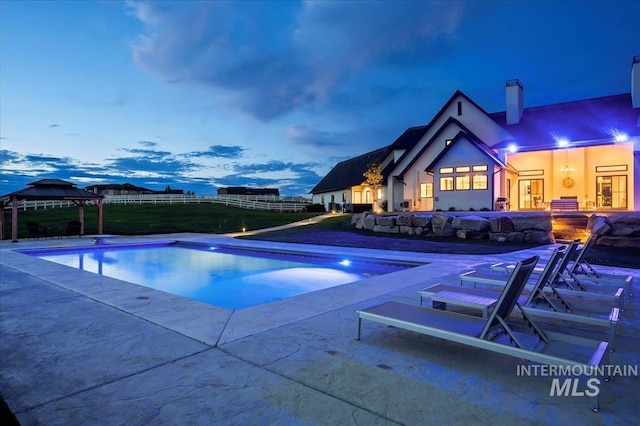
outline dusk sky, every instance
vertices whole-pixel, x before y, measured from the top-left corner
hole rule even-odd
[[[526,107],[630,92],[630,74],[633,57],[640,54],[640,1],[376,1],[253,1],[139,2],[91,1],[1,1],[0,6],[0,155],[2,161],[0,195],[15,191],[40,178],[59,178],[84,186],[107,183],[130,183],[161,191],[168,185],[201,195],[215,195],[217,188],[228,186],[277,187],[283,195],[305,195],[338,162],[390,144],[408,127],[427,124],[455,91],[461,90],[488,112],[505,111],[505,81],[517,77],[523,84]]]

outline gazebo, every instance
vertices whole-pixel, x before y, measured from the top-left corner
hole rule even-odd
[[[18,206],[28,200],[64,200],[71,201],[79,207],[79,221],[81,224],[80,235],[84,234],[84,206],[88,200],[95,202],[98,207],[98,234],[102,234],[103,224],[103,196],[96,194],[77,188],[76,184],[62,180],[56,179],[44,179],[28,184],[28,187],[0,197],[0,203],[3,213],[0,217],[3,237],[5,234],[5,219],[4,210],[5,206],[11,204],[12,208],[12,241],[17,243],[18,227]]]

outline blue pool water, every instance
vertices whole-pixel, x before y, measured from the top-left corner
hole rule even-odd
[[[118,279],[230,309],[238,309],[283,299],[289,297],[404,269],[416,265],[370,262],[363,259],[327,258],[302,254],[282,253],[177,243],[158,245],[103,247],[25,251],[30,255],[75,268]]]

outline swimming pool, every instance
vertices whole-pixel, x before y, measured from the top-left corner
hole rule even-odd
[[[229,309],[240,309],[261,304],[393,272],[417,265],[408,263],[371,261],[363,258],[343,258],[311,255],[300,253],[242,249],[222,246],[212,246],[190,243],[171,243],[167,244],[154,244],[25,250],[21,252],[59,264],[141,285]]]

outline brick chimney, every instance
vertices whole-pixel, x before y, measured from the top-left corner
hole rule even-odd
[[[633,108],[640,108],[640,55],[634,56],[633,63],[631,73],[631,90],[632,102]]]
[[[518,124],[522,115],[524,106],[523,97],[523,87],[521,83],[518,79],[513,79],[506,82],[506,125]]]

